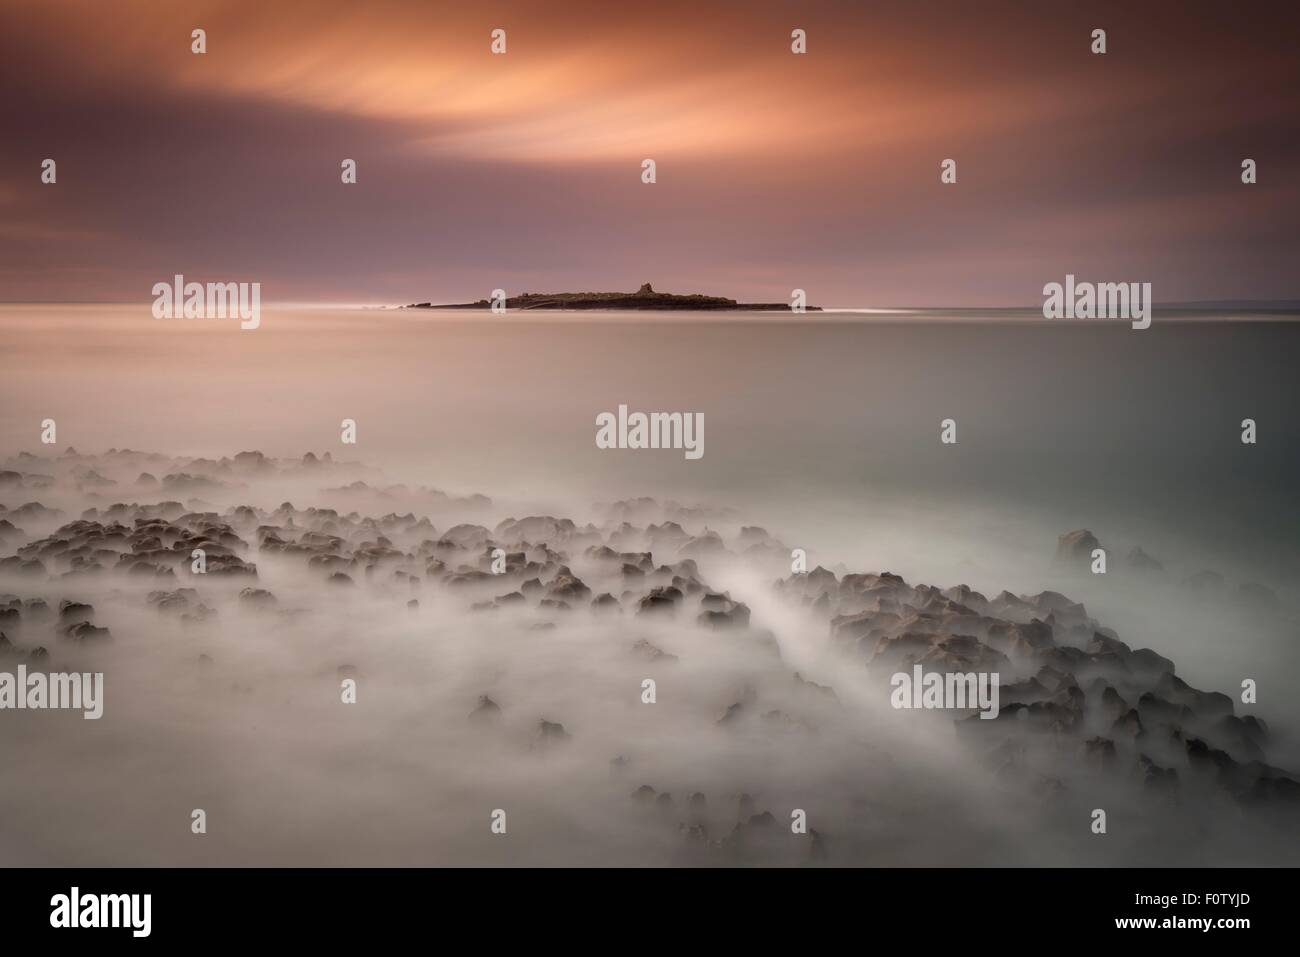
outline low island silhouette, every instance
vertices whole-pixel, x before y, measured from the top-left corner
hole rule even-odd
[[[741,303],[729,298],[697,294],[674,294],[654,291],[650,283],[645,283],[635,292],[598,292],[526,293],[504,300],[508,310],[557,309],[650,310],[767,311],[793,311],[790,303]],[[491,303],[487,298],[469,303],[437,304],[426,302],[411,304],[405,308],[456,309],[491,309]],[[820,307],[806,306],[807,311],[821,311]]]

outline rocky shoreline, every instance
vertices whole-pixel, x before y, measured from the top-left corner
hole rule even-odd
[[[740,525],[734,514],[642,499],[602,506],[594,522],[547,514],[483,522],[494,506],[485,496],[454,497],[433,489],[385,484],[327,456],[277,461],[256,452],[220,459],[182,459],[114,449],[103,456],[16,457],[0,474],[0,666],[54,669],[95,648],[110,675],[108,715],[112,716],[112,644],[141,614],[150,614],[190,646],[193,668],[222,668],[228,629],[253,622],[270,635],[299,628],[314,615],[312,593],[325,605],[362,601],[416,615],[429,608],[478,623],[484,637],[516,633],[561,652],[570,635],[597,629],[625,666],[670,688],[697,655],[725,652],[735,664],[727,681],[694,686],[696,731],[779,748],[801,739],[834,749],[869,731],[882,712],[847,704],[855,697],[886,701],[886,677],[902,669],[999,673],[1002,708],[993,722],[967,712],[945,716],[959,747],[1003,786],[1036,799],[1070,802],[1096,788],[1119,788],[1141,802],[1191,804],[1226,799],[1243,809],[1293,814],[1300,806],[1297,776],[1269,762],[1271,729],[1223,692],[1192,688],[1158,650],[1132,646],[1060,592],[984,595],[962,584],[941,588],[882,572],[789,571],[791,548],[758,526]],[[635,741],[599,756],[632,810],[642,804],[702,862],[763,860],[767,837],[790,810],[764,801],[760,770],[736,778],[734,788],[681,790],[629,760]],[[603,730],[553,704],[535,705],[504,689],[500,680],[482,678],[459,697],[460,735],[500,733],[537,754],[577,747]],[[831,682],[811,680],[786,660],[778,633],[753,609],[773,603],[796,610],[836,665]],[[326,494],[357,507],[259,505],[258,487],[284,477],[311,479]],[[338,679],[370,675],[376,666],[359,643],[352,654],[302,663],[309,670],[326,666]],[[807,860],[853,863],[847,846],[814,825],[801,852]],[[717,584],[710,569],[748,567],[772,583],[764,591],[740,593]],[[78,497],[89,505],[71,514],[28,495]],[[1061,537],[1065,557],[1095,541],[1083,531]],[[424,502],[430,515],[374,506]],[[282,592],[287,568],[311,585]],[[197,496],[232,500],[220,507]],[[199,551],[207,568],[194,574]]]

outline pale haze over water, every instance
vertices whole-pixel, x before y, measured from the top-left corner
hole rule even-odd
[[[61,443],[89,452],[115,447],[215,456],[250,448],[285,456],[338,448],[339,420],[359,421],[356,457],[450,489],[506,494],[707,495],[825,504],[826,495],[863,507],[896,497],[1002,508],[1128,533],[1153,551],[1159,535],[1184,547],[1269,563],[1295,561],[1300,451],[1295,365],[1300,323],[1156,323],[1138,332],[1122,322],[928,322],[919,314],[887,321],[762,315],[530,314],[502,318],[456,312],[265,308],[260,329],[240,331],[235,320],[153,320],[146,305],[1,305],[0,449],[37,451],[40,419],[58,419]],[[594,447],[595,416],[624,402],[631,409],[704,412],[706,455],[693,463],[673,454],[608,455]],[[1240,421],[1248,416],[1260,423],[1258,445],[1240,444]],[[939,444],[939,422],[958,420],[958,444]]]
[[[1300,565],[1300,434],[1294,357],[1300,353],[1300,324],[1285,322],[1161,322],[1136,332],[1123,322],[936,322],[919,315],[862,320],[837,316],[584,314],[486,316],[457,312],[264,308],[261,329],[240,331],[236,320],[155,320],[143,305],[12,305],[0,307],[0,450],[41,453],[39,423],[56,418],[61,448],[100,453],[111,447],[217,457],[253,448],[278,457],[327,452],[386,468],[393,480],[490,495],[510,514],[576,514],[592,503],[642,495],[729,507],[791,544],[807,544],[813,562],[903,574],[909,580],[1028,592],[1057,586],[1128,637],[1172,655],[1187,680],[1218,688],[1244,669],[1298,668],[1296,635],[1219,634],[1213,620],[1197,614],[1186,627],[1150,622],[1141,592],[1050,578],[1057,535],[1086,527],[1119,556],[1139,545],[1180,577],[1211,567],[1232,582],[1261,581],[1291,602]],[[676,450],[612,453],[595,447],[595,417],[624,403],[632,410],[703,412],[705,455],[691,462]],[[356,447],[339,445],[339,424],[346,417],[359,423]],[[940,421],[957,420],[957,445],[939,443]],[[1239,441],[1244,417],[1258,421],[1258,445]],[[1172,631],[1162,637],[1132,634],[1147,625]]]

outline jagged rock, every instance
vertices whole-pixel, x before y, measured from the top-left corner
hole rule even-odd
[[[1233,714],[1233,701],[1229,696],[1216,692],[1203,692],[1193,688],[1172,673],[1166,672],[1160,676],[1155,689],[1158,694],[1167,700],[1188,707],[1198,716],[1208,718],[1218,718]]]
[[[1138,755],[1137,773],[1144,787],[1150,790],[1166,792],[1174,790],[1178,787],[1179,781],[1177,770],[1172,768],[1164,768],[1157,765],[1146,755]]]
[[[738,721],[745,712],[745,706],[743,702],[735,702],[727,707],[718,717],[716,723],[720,725],[732,724]]]
[[[1079,529],[1059,536],[1056,557],[1058,562],[1073,564],[1090,564],[1092,560],[1092,554],[1094,550],[1101,547],[1100,543],[1093,533],[1085,529]]]
[[[706,610],[701,612],[697,618],[698,623],[707,627],[716,628],[744,628],[749,626],[749,608],[742,603],[729,603],[733,606],[727,610]]]
[[[644,638],[636,641],[632,647],[634,652],[648,660],[665,663],[678,660],[677,656],[664,652]]]
[[[37,598],[33,599],[26,599],[23,603],[23,614],[30,621],[41,621],[48,620],[53,614],[47,602],[44,599]]]
[[[62,625],[67,626],[80,622],[93,622],[95,611],[91,604],[67,600],[62,600],[59,605],[59,620]]]
[[[792,677],[797,688],[802,691],[810,692],[827,701],[834,703],[839,703],[834,691],[830,686],[821,685],[803,678],[799,672],[795,672]]]
[[[47,573],[45,565],[37,559],[25,559],[18,556],[10,556],[0,559],[0,574],[8,574],[27,579],[35,579],[44,578]]]
[[[621,606],[617,598],[607,592],[599,595],[592,600],[590,607],[596,610],[605,611],[622,611]]]
[[[547,591],[548,597],[565,601],[585,601],[591,596],[591,590],[580,579],[573,575],[566,567],[562,567],[557,575],[550,584]]]
[[[1241,759],[1262,761],[1265,757],[1263,749],[1267,736],[1263,723],[1251,716],[1241,718],[1228,714],[1215,722],[1209,732],[1218,742],[1224,744],[1228,751]]]
[[[198,604],[198,592],[192,588],[179,588],[174,590],[156,590],[149,593],[146,599],[149,604],[155,606],[159,611],[181,613],[188,611]]]
[[[696,846],[708,846],[708,828],[703,822],[690,823],[682,822],[679,826],[679,831],[687,843]]]
[[[571,737],[562,724],[543,719],[539,720],[537,736],[539,740],[545,742],[557,742],[569,740]]]
[[[1130,709],[1112,725],[1112,734],[1117,738],[1132,741],[1139,739],[1143,736],[1144,730],[1139,712],[1134,709]]]
[[[276,596],[268,590],[259,588],[246,587],[239,592],[239,600],[244,606],[260,608],[272,607],[278,603]]]
[[[682,591],[674,586],[663,586],[654,588],[638,602],[638,615],[672,613],[676,608],[683,596]]]
[[[1194,717],[1191,710],[1185,706],[1172,703],[1151,692],[1145,692],[1140,696],[1137,707],[1144,727],[1160,723],[1175,726],[1182,725]]]
[[[1130,706],[1114,687],[1107,685],[1101,695],[1101,703],[1102,713],[1105,718],[1112,726],[1130,711]]]
[[[82,642],[108,640],[111,636],[110,630],[105,627],[98,627],[87,621],[79,621],[73,624],[61,628],[60,633],[66,638]]]
[[[1134,547],[1130,552],[1127,558],[1128,567],[1141,572],[1152,573],[1160,573],[1164,571],[1163,564],[1149,555],[1140,547]]]
[[[1085,740],[1086,757],[1089,764],[1095,768],[1106,771],[1112,770],[1117,766],[1118,757],[1114,742],[1107,738],[1096,736]]]

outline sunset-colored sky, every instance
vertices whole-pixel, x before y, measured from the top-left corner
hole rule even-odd
[[[507,292],[655,288],[776,301],[803,287],[813,303],[831,306],[1037,305],[1043,284],[1072,272],[1084,279],[1150,281],[1158,301],[1300,298],[1299,4],[995,2],[729,0],[715,3],[493,2],[79,2],[6,0],[0,7],[0,300],[148,300],[152,284],[182,272],[189,280],[261,281],[264,301],[462,301]],[[940,162],[957,159],[958,183],[940,184]],[[358,184],[340,183],[342,159],[358,161]],[[1242,185],[1240,162],[1255,158],[1260,182]],[[807,30],[808,54],[790,52],[791,29]],[[1090,53],[1090,32],[1106,28],[1108,53]],[[507,54],[490,53],[492,29],[507,30]],[[41,184],[42,159],[57,160],[57,184]],[[191,53],[192,29],[207,30],[207,54]],[[641,183],[642,159],[656,159],[658,183]]]

